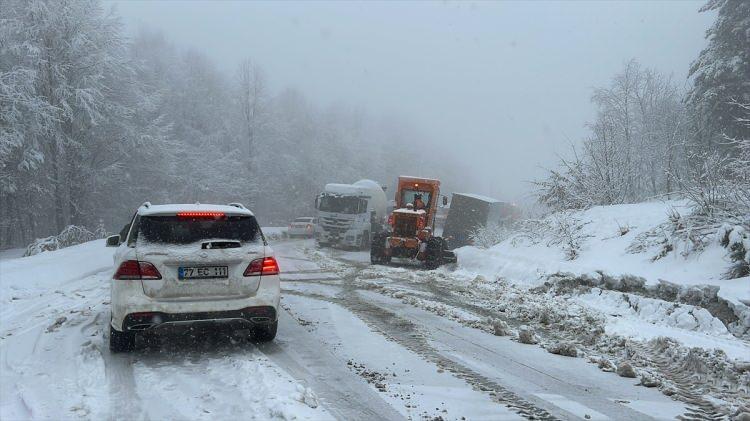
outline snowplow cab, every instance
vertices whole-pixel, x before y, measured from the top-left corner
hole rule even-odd
[[[392,257],[422,261],[428,269],[433,269],[445,263],[456,262],[455,255],[447,249],[447,243],[440,237],[434,236],[435,218],[440,198],[440,180],[408,176],[399,176],[395,196],[395,206],[388,219],[388,224],[390,231],[373,236],[373,241],[371,247],[371,262],[381,264],[390,263]]]
[[[440,196],[440,181],[435,179],[421,178],[405,176],[398,177],[398,183],[395,200],[396,205],[394,210],[402,209],[406,209],[411,202],[414,212],[424,211],[424,224],[422,228],[426,226],[430,227],[434,230],[434,219],[437,209]],[[416,205],[421,201],[422,206]]]

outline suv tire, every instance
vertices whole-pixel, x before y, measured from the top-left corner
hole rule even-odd
[[[279,320],[265,324],[256,326],[253,330],[253,337],[252,337],[255,342],[268,342],[273,341],[277,333],[278,325],[278,321]]]
[[[110,325],[109,342],[109,348],[112,353],[128,352],[135,350],[136,336],[136,332],[121,332],[115,329]]]

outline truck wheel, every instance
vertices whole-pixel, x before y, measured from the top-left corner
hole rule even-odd
[[[439,237],[433,237],[428,240],[425,255],[425,266],[428,270],[432,270],[437,268],[441,266],[444,262],[443,255],[443,250],[445,249],[444,240]]]
[[[385,249],[385,244],[386,237],[381,233],[373,235],[372,241],[370,245],[371,264],[380,264],[386,262]]]
[[[277,333],[278,321],[273,322],[257,326],[255,328],[253,331],[253,340],[257,342],[268,342],[272,341],[275,337]]]
[[[133,351],[135,349],[136,337],[136,332],[121,332],[116,330],[110,325],[109,341],[109,345],[110,351],[114,353],[127,352]]]

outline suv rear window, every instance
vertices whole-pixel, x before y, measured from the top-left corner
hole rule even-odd
[[[260,231],[256,219],[252,216],[229,216],[218,219],[186,218],[174,216],[142,216],[136,220],[137,237],[148,242],[175,244],[186,244],[211,239],[233,240],[248,243],[259,241],[261,237]]]
[[[296,218],[294,222],[311,222],[312,220],[312,218],[307,217],[303,217],[301,218]]]

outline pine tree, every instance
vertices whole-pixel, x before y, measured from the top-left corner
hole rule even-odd
[[[734,101],[745,103],[750,102],[750,1],[734,0],[711,0],[699,10],[703,12],[717,10],[718,14],[713,26],[706,32],[707,46],[692,65],[689,74],[694,79],[693,86],[688,96],[688,102],[692,107],[697,120],[700,141],[715,144],[726,144],[723,140],[724,136],[734,139],[744,139],[750,137],[749,128],[737,123],[737,107],[730,105]]]

